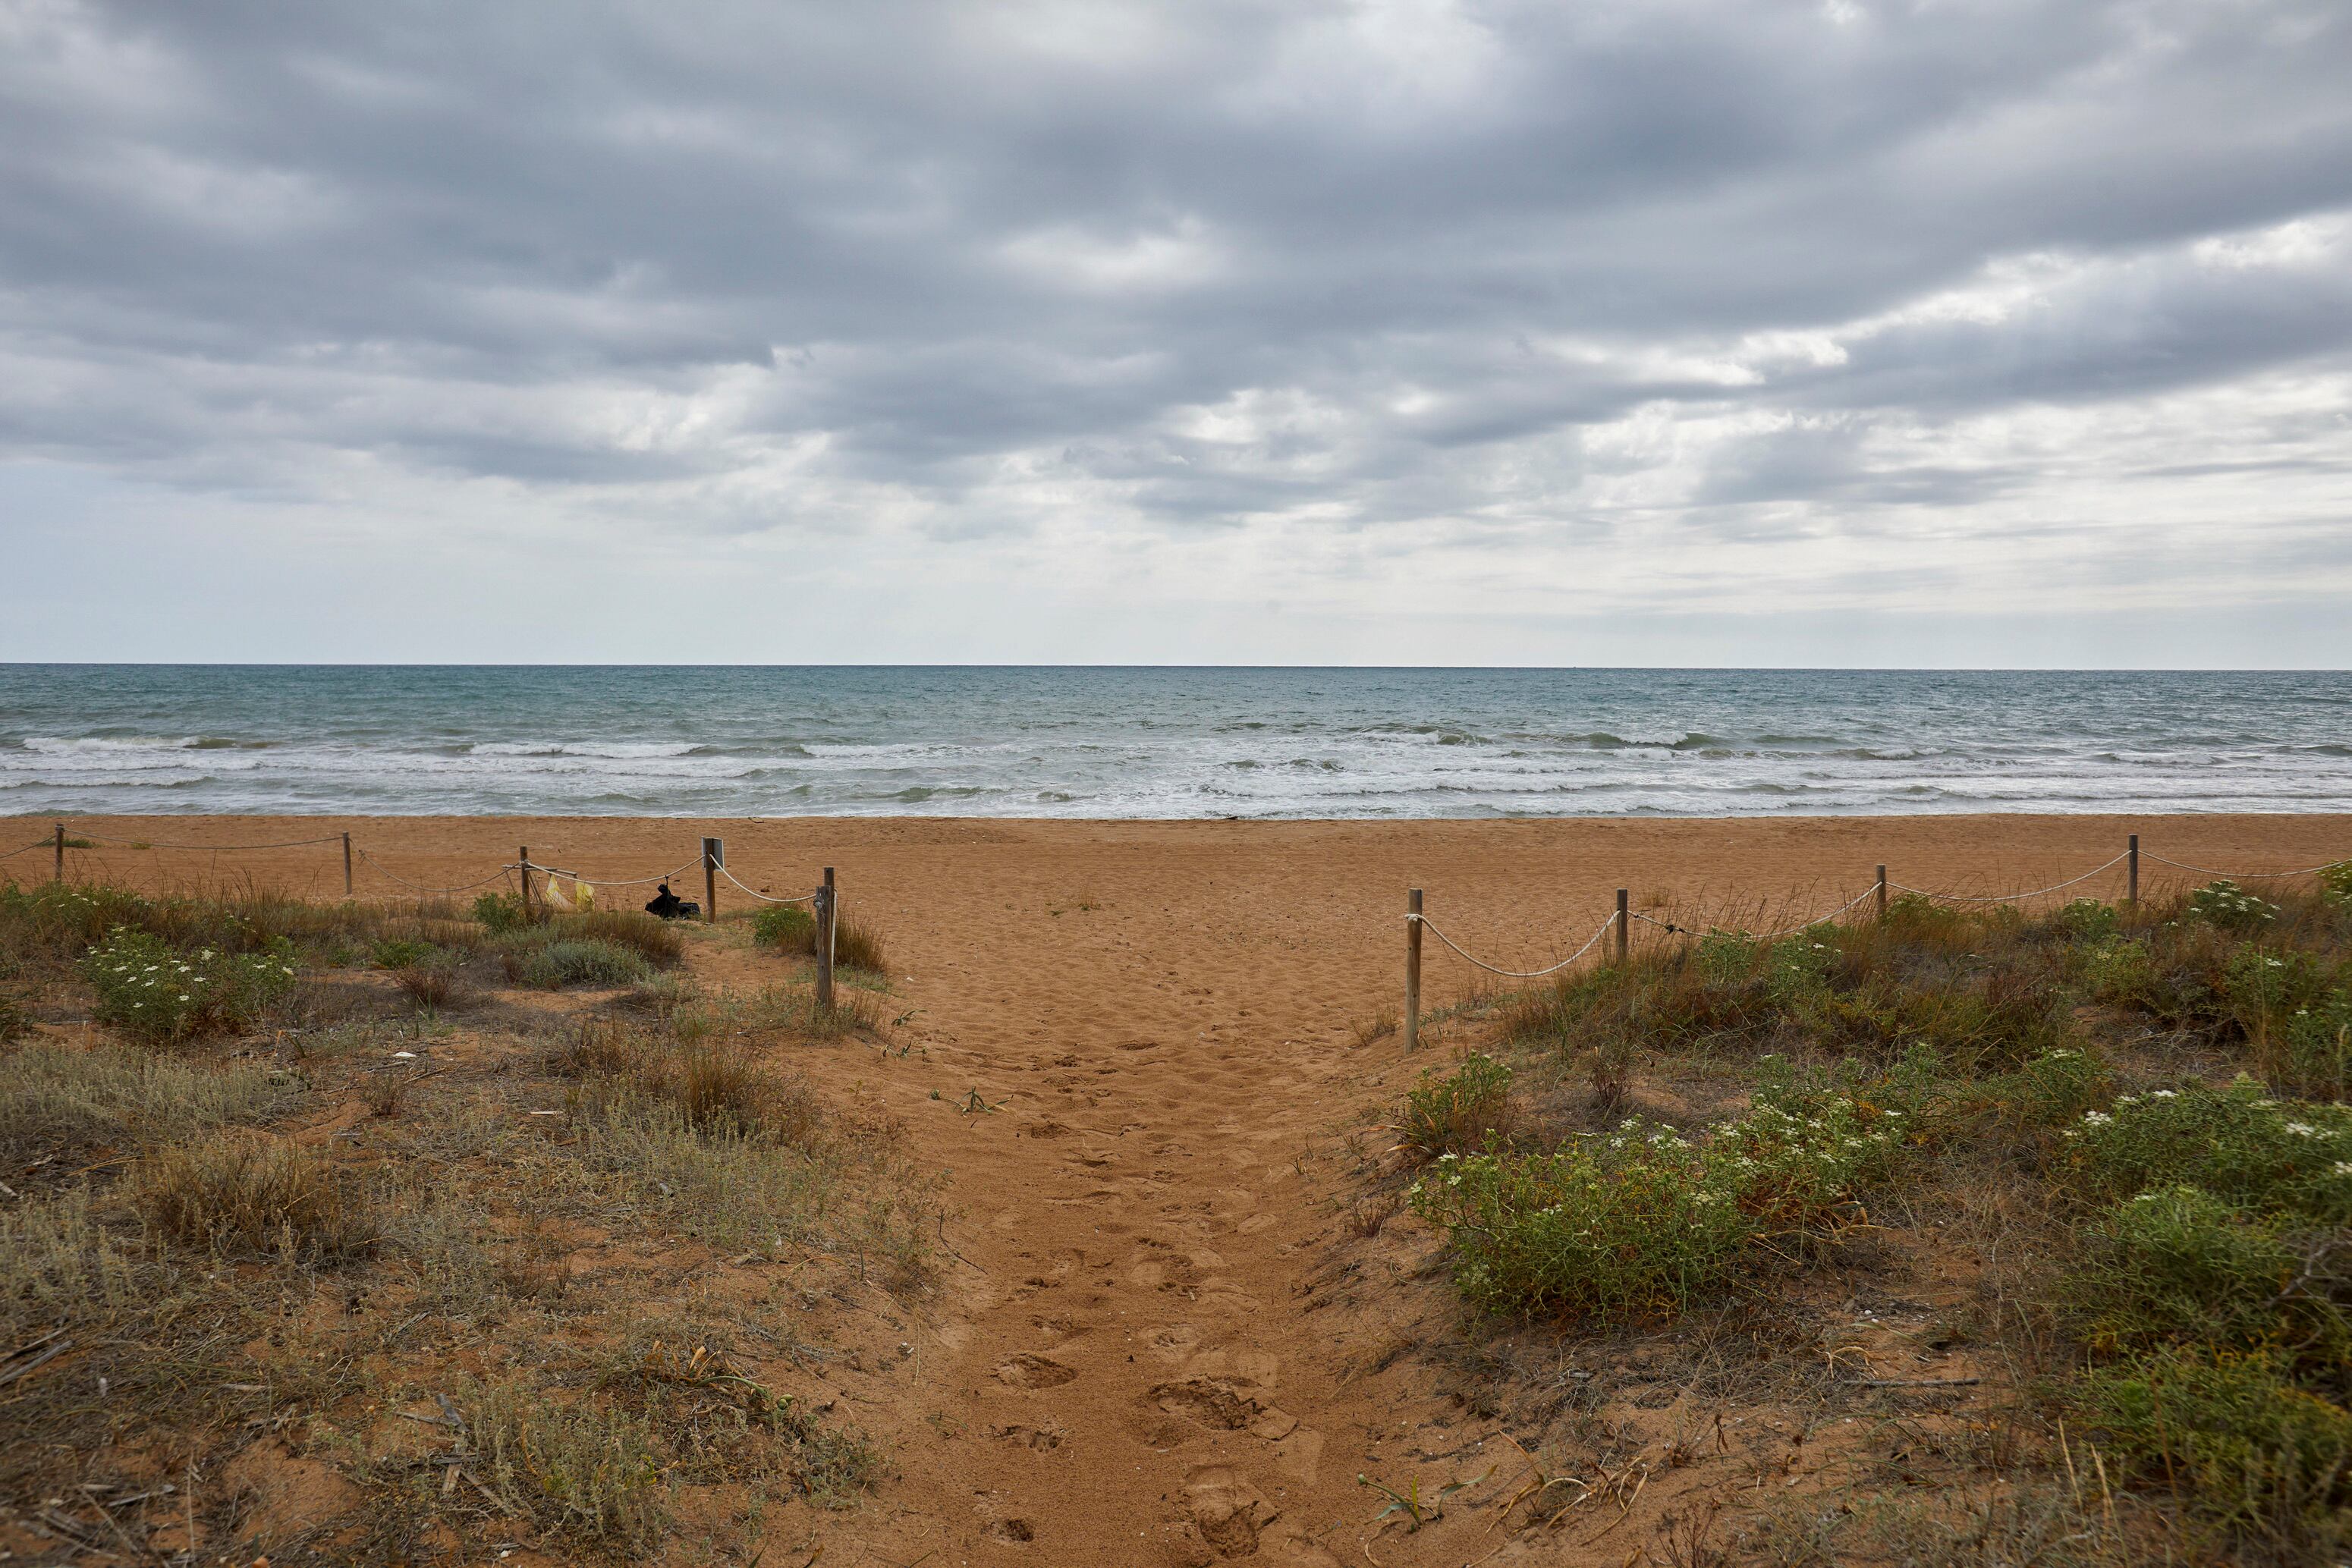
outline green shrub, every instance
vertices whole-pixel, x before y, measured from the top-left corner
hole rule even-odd
[[[2092,1438],[2146,1482],[2171,1486],[2199,1515],[2231,1529],[2266,1538],[2275,1546],[2336,1549],[2352,1537],[2352,1411],[2294,1385],[2276,1358],[2259,1354],[2207,1357],[2188,1352],[2167,1352],[2116,1369],[2093,1373],[2081,1386],[2080,1403],[2092,1422]]]
[[[816,929],[814,918],[806,908],[796,904],[771,904],[760,908],[753,919],[753,938],[761,945],[775,946],[787,951],[813,952]]]
[[[412,937],[391,937],[377,941],[371,948],[371,960],[376,967],[388,970],[422,967],[435,963],[443,957],[442,950],[431,943]]]
[[[2093,997],[2103,1002],[2145,1006],[2154,998],[2152,952],[2147,942],[2119,935],[2110,936],[2079,951],[2075,960],[2077,970]]]
[[[2331,863],[2317,873],[2322,900],[2338,905],[2352,904],[2352,860]]]
[[[1726,1283],[1750,1241],[1832,1236],[1854,1217],[1857,1188],[1885,1175],[1900,1148],[1902,1116],[1841,1096],[1798,1112],[1767,1101],[1740,1119],[1713,1127],[1703,1148],[1667,1130],[1628,1120],[1612,1134],[1587,1139],[1553,1155],[1446,1155],[1410,1190],[1409,1200],[1421,1218],[1446,1230],[1454,1250],[1454,1283],[1466,1301],[1482,1310],[1612,1322],[1667,1316]]]
[[[2284,1018],[2276,1032],[2271,1071],[2282,1083],[2303,1094],[2341,1101],[2352,1093],[2352,991],[2337,989]]]
[[[2226,1089],[2186,1088],[2119,1097],[2108,1111],[2088,1111],[2068,1132],[2070,1162],[2078,1181],[2092,1197],[2116,1199],[2182,1185],[2196,1186],[2233,1206],[2259,1214],[2296,1216],[2330,1226],[2352,1223],[2352,1108],[2273,1099],[2259,1082],[2242,1077]]]
[[[568,986],[621,987],[642,983],[651,977],[653,968],[637,950],[602,939],[567,940],[554,940],[532,947],[516,957],[510,972],[515,979],[536,988],[554,989]]]
[[[30,1031],[32,1024],[29,991],[18,983],[19,966],[6,955],[0,953],[0,1045],[11,1041]]]
[[[1481,1053],[1472,1052],[1449,1074],[1434,1067],[1423,1071],[1418,1084],[1408,1092],[1401,1129],[1403,1145],[1429,1155],[1470,1152],[1509,1138],[1512,1118],[1508,1094],[1513,1074],[1508,1065]]]
[[[2352,1299],[2352,1258],[2336,1259],[2336,1237],[2326,1231],[2302,1231],[2242,1210],[2200,1188],[2184,1186],[2141,1193],[2080,1232],[2083,1260],[2068,1275],[2065,1288],[2087,1343],[2105,1354],[2186,1344],[2211,1352],[2261,1350],[2322,1365],[2340,1365],[2352,1348],[2352,1322],[2344,1304]]]
[[[2325,999],[2330,992],[2328,970],[2314,954],[2292,950],[2273,952],[2251,944],[2240,947],[2227,961],[2221,990],[2232,1005],[2248,1036],[2259,1038],[2277,1017]]]
[[[5,930],[8,946],[22,950],[45,951],[55,957],[69,957],[82,953],[121,927],[141,928],[155,906],[145,898],[121,889],[51,883],[26,889],[12,882],[0,888],[0,930]]]
[[[795,904],[773,904],[763,906],[754,917],[754,939],[785,952],[815,956],[817,944],[817,924],[807,907]],[[877,933],[844,915],[836,919],[834,938],[834,956],[837,965],[877,974],[887,973],[888,960]]]
[[[2053,917],[2054,924],[2070,939],[2078,943],[2094,944],[2103,942],[2116,934],[2119,924],[2119,913],[2113,904],[2095,898],[2078,898],[2069,902]]]
[[[1707,1174],[1738,1207],[1769,1231],[1813,1234],[1833,1229],[1861,1187],[1886,1177],[1900,1152],[1906,1115],[1840,1094],[1823,1101],[1790,1107],[1763,1097],[1744,1117],[1714,1127],[1706,1153]]]
[[[1756,1227],[1705,1181],[1696,1151],[1672,1134],[1631,1129],[1549,1155],[1444,1155],[1410,1191],[1415,1213],[1449,1231],[1454,1250],[1454,1282],[1466,1301],[1480,1310],[1610,1322],[1669,1316],[1721,1282]]]
[[[120,926],[102,946],[91,949],[82,962],[82,973],[97,994],[96,1017],[142,1038],[162,1041],[251,1027],[268,1005],[292,990],[296,977],[291,946],[280,937],[260,953],[224,954],[209,947],[185,953],[156,936]]]
[[[2188,917],[2221,930],[2242,935],[2257,933],[2272,925],[2280,912],[2280,907],[2243,890],[2231,879],[2219,879],[2190,894],[2186,908]]]
[[[473,919],[493,935],[501,935],[525,928],[532,923],[519,894],[511,892],[486,892],[478,897],[472,907]]]
[[[1967,1092],[1979,1103],[2005,1111],[2015,1120],[2030,1125],[2051,1127],[2073,1122],[2105,1097],[2113,1076],[2102,1061],[2080,1050],[2064,1048],[2047,1052],[2016,1071],[1981,1081]]]

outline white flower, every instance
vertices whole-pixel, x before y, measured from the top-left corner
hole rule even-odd
[[[2083,1121],[2085,1125],[2094,1126],[2101,1126],[2111,1124],[2113,1121],[2112,1116],[2097,1111],[2092,1111],[2084,1113]]]
[[[2168,1100],[2178,1098],[2177,1092],[2168,1089],[2159,1089],[2151,1092],[2149,1098],[2153,1099]]]
[[[2352,1176],[2352,1161],[2336,1161],[2332,1167],[2332,1174],[2341,1176]]]
[[[2284,1124],[2284,1131],[2300,1136],[2312,1137],[2320,1135],[2317,1129],[2305,1123],[2291,1121]]]

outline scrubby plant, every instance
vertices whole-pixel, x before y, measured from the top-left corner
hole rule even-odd
[[[2352,1345],[2352,1255],[2337,1230],[2248,1212],[2194,1186],[2149,1190],[2116,1206],[2079,1233],[2083,1255],[2064,1282],[2084,1340],[2095,1351],[2108,1354],[2187,1344],[2213,1353],[2262,1351],[2319,1367],[2342,1367]]]
[[[472,907],[472,918],[492,935],[501,935],[525,928],[532,923],[520,894],[509,892],[486,892],[478,896]]]
[[[2071,941],[2093,944],[2103,942],[2116,934],[2121,922],[2119,913],[2113,904],[2095,898],[2079,898],[2068,902],[2053,918],[2053,923]]]
[[[817,926],[814,918],[806,908],[797,904],[772,904],[761,907],[753,917],[753,935],[756,942],[791,951],[812,951]]]
[[[2073,965],[2088,992],[2098,1000],[2110,1003],[2144,1005],[2151,999],[2152,967],[2150,946],[2146,941],[2125,936],[2110,935],[2080,949]]]
[[[650,1552],[664,1531],[667,1515],[658,1458],[644,1421],[602,1403],[566,1404],[510,1381],[466,1388],[461,1396],[468,1437],[480,1456],[487,1485],[505,1508],[573,1538],[634,1555]]]
[[[90,950],[80,966],[97,996],[96,1016],[142,1039],[164,1040],[247,1028],[258,1019],[264,1009],[293,989],[296,976],[291,946],[280,938],[258,953],[226,954],[208,947],[186,952],[146,932],[120,927],[100,946]]]
[[[1480,1310],[1610,1322],[1667,1316],[1724,1284],[1752,1241],[1831,1239],[1861,1216],[1855,1201],[1863,1186],[1884,1176],[1901,1149],[1901,1115],[1842,1096],[1795,1112],[1767,1100],[1696,1144],[1670,1129],[1630,1119],[1611,1134],[1580,1140],[1553,1155],[1445,1155],[1409,1192],[1416,1214],[1446,1231],[1453,1247],[1454,1285]]]
[[[753,918],[754,940],[784,952],[815,956],[820,930],[814,917],[805,907],[795,904],[765,905]],[[846,916],[836,916],[834,936],[834,956],[837,965],[877,974],[887,973],[889,962],[877,932]]]
[[[2203,1519],[2292,1553],[2293,1560],[2323,1562],[2352,1542],[2352,1413],[2340,1402],[2299,1386],[2278,1356],[2258,1354],[2211,1355],[2186,1350],[2169,1350],[2125,1364],[2091,1373],[2075,1396],[2095,1440],[2139,1479],[2173,1490]]]
[[[2251,894],[2229,879],[2219,879],[2190,894],[2185,912],[2189,917],[2223,931],[2240,934],[2256,933],[2275,922],[2281,907]]]
[[[5,1044],[31,1031],[30,990],[20,982],[21,966],[10,956],[0,952],[0,1044]]]
[[[1429,1155],[1473,1151],[1508,1141],[1513,1123],[1509,1096],[1513,1072],[1507,1065],[1484,1053],[1471,1052],[1450,1073],[1434,1067],[1423,1071],[1416,1086],[1408,1091],[1400,1130],[1403,1145]]]
[[[2088,1111],[2068,1132],[2068,1164],[2085,1194],[2111,1201],[2186,1184],[2198,1186],[2230,1204],[2258,1214],[2300,1216],[2323,1224],[2352,1224],[2352,1107],[2277,1100],[2260,1082],[2242,1077],[2222,1090],[2190,1086],[2119,1097],[2107,1111]]]
[[[2281,1019],[2275,1033],[2271,1072],[2284,1085],[2302,1094],[2341,1101],[2352,1095],[2352,990],[2336,988]]]
[[[1721,1282],[1755,1226],[1706,1182],[1696,1149],[1674,1134],[1635,1126],[1546,1155],[1446,1155],[1409,1190],[1415,1213],[1447,1231],[1454,1246],[1454,1284],[1468,1303],[1484,1311],[1605,1322],[1667,1317]]]
[[[555,989],[569,986],[620,987],[640,984],[651,977],[652,967],[638,951],[606,940],[553,940],[507,956],[509,977],[534,988]]]

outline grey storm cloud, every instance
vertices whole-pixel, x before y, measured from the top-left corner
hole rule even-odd
[[[192,487],[287,487],[354,452],[404,472],[578,492],[696,487],[739,528],[784,522],[820,486],[835,513],[870,487],[970,508],[948,530],[1020,529],[1044,488],[1150,528],[1306,513],[1328,528],[1449,521],[1471,547],[1530,528],[1661,509],[1737,539],[1786,531],[1753,507],[1955,509],[2034,492],[2047,459],[1960,438],[1969,423],[2035,407],[2117,408],[2288,376],[2331,378],[2335,392],[2249,407],[2226,444],[2162,458],[2211,475],[2325,470],[2352,348],[2352,10],[2335,0],[1913,3],[1674,0],[1611,3],[1009,5],[87,3],[0,0],[0,456],[86,464]],[[728,491],[783,463],[798,487]]]

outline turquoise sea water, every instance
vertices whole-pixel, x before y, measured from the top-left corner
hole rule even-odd
[[[1089,817],[1431,817],[1644,813],[1667,815],[2010,810],[2352,810],[2352,677],[2344,674],[866,667],[773,668],[27,665],[0,665],[0,814],[219,813],[946,814]]]

